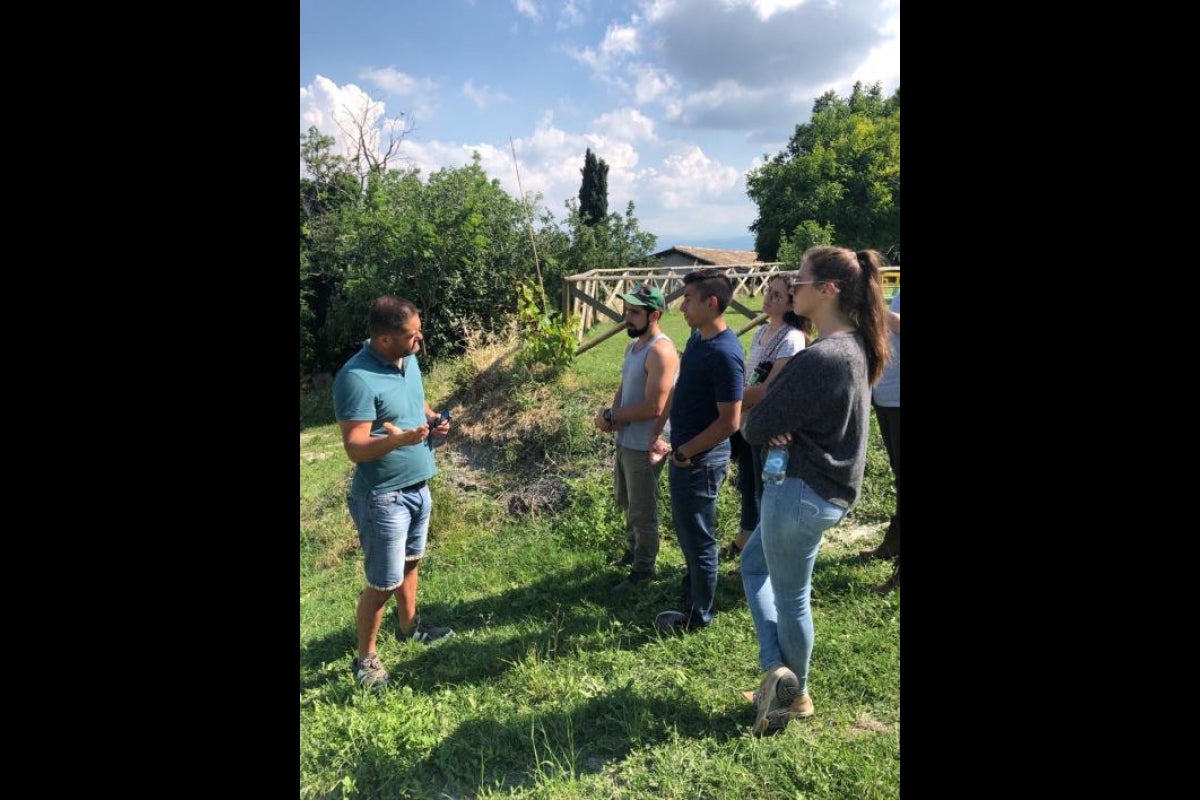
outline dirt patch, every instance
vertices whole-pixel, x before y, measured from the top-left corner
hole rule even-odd
[[[451,488],[455,494],[481,494],[493,498],[513,516],[552,513],[560,510],[565,506],[568,496],[568,486],[562,476],[546,471],[539,473],[532,470],[502,469],[497,467],[493,448],[485,444],[461,440],[452,444],[448,443],[437,451],[439,474],[443,483]]]
[[[531,483],[518,486],[504,493],[501,497],[501,501],[512,515],[516,516],[533,513],[553,513],[562,509],[566,504],[569,489],[561,476],[547,474],[537,478]]]
[[[860,713],[855,722],[849,729],[850,735],[885,734],[892,734],[893,732],[891,728],[882,722],[865,713]]]
[[[870,525],[854,525],[838,526],[825,533],[825,540],[830,543],[836,545],[848,546],[857,544],[863,540],[876,536],[887,527],[886,523]]]

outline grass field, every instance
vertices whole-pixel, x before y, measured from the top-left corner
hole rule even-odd
[[[421,566],[420,605],[425,619],[453,627],[457,635],[432,649],[381,634],[379,652],[392,677],[391,687],[377,692],[357,687],[348,668],[355,649],[354,604],[362,584],[361,559],[344,500],[350,470],[326,396],[301,396],[300,469],[300,797],[559,798],[894,798],[899,796],[899,593],[879,598],[868,589],[888,577],[890,565],[862,560],[857,550],[877,542],[893,501],[885,455],[874,430],[863,502],[825,539],[814,577],[815,646],[810,685],[817,715],[768,739],[748,736],[754,710],[739,694],[759,681],[755,635],[739,580],[721,578],[714,626],[690,636],[659,638],[651,624],[656,612],[675,605],[684,564],[670,523],[665,478],[660,496],[663,541],[657,581],[623,599],[610,594],[624,572],[605,564],[618,551],[623,521],[611,501],[611,440],[590,428],[591,415],[612,398],[627,337],[621,333],[581,357],[571,372],[545,384],[518,383],[488,352],[428,370],[430,405],[456,408],[453,440],[436,452],[440,473],[432,482],[434,512],[427,555]],[[730,475],[718,501],[723,541],[736,531],[737,497]],[[672,309],[663,326],[680,348],[686,339],[682,317]],[[521,506],[522,490],[540,486],[554,502]],[[397,624],[389,606],[384,634]]]

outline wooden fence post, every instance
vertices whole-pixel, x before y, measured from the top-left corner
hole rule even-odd
[[[644,283],[661,288],[668,304],[683,294],[683,276],[706,265],[696,265],[659,267],[630,267],[592,270],[563,278],[563,308],[579,315],[580,325],[576,338],[581,346],[575,354],[582,353],[621,330],[623,323],[619,323],[612,329],[584,345],[585,336],[589,329],[601,321],[601,315],[615,321],[623,319],[623,304],[617,304],[618,295],[630,292],[635,284]],[[742,293],[754,296],[761,294],[768,280],[785,266],[782,262],[762,262],[746,264],[718,266],[733,282],[735,295]],[[733,309],[751,320],[738,334],[759,325],[762,317],[740,303],[731,303]]]

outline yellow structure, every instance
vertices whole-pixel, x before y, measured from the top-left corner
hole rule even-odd
[[[900,266],[894,267],[885,267],[881,269],[882,291],[883,296],[886,301],[890,302],[896,293],[900,288]]]

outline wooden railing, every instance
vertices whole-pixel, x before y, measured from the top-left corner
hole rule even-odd
[[[624,329],[623,304],[618,295],[632,292],[639,286],[645,284],[659,288],[664,294],[669,309],[684,292],[683,276],[697,269],[704,269],[707,265],[677,265],[593,270],[563,278],[562,307],[564,312],[578,316],[581,321],[578,337],[580,346],[575,353],[582,353]],[[740,296],[760,296],[771,277],[784,269],[785,265],[780,262],[760,263],[716,267],[733,280],[734,298],[728,309],[744,315],[751,322],[737,334],[753,326],[762,315],[749,309],[735,299]],[[591,328],[604,321],[605,316],[615,325],[584,344],[584,338]]]

